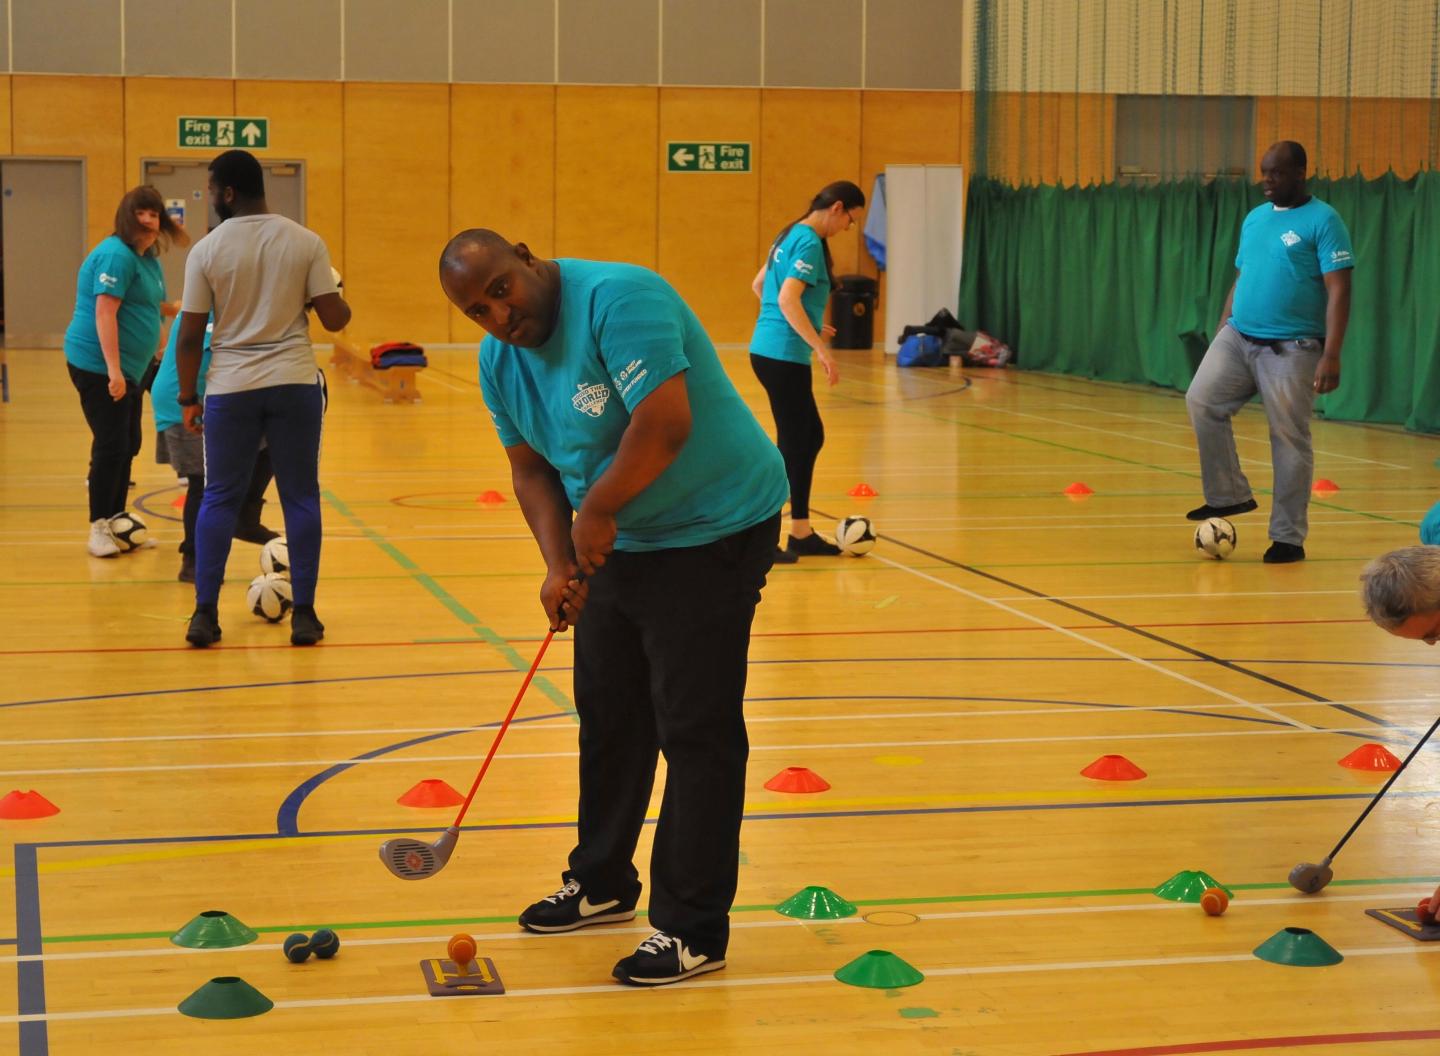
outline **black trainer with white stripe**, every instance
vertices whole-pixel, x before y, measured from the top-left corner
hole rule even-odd
[[[615,978],[627,984],[643,986],[663,985],[680,981],[696,975],[724,968],[726,963],[723,957],[717,958],[693,951],[680,937],[657,931],[639,945],[634,953],[618,962],[612,972]]]
[[[538,933],[566,932],[593,925],[634,920],[637,895],[628,900],[599,898],[592,899],[577,880],[571,879],[561,889],[533,904],[522,912],[518,921],[523,928]]]

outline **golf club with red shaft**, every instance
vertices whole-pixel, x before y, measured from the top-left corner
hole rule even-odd
[[[382,843],[379,849],[380,859],[395,876],[409,880],[421,880],[435,875],[448,863],[459,836],[462,822],[493,758],[555,633],[552,628],[546,635],[524,680],[495,738],[453,823],[433,844],[408,837],[393,838]]]

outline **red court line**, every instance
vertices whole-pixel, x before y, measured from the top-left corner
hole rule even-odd
[[[1019,626],[931,628],[894,628],[840,631],[836,630],[751,633],[753,638],[824,637],[830,638],[875,635],[896,635],[1045,632],[1050,627],[1028,624]],[[1370,623],[1365,617],[1339,619],[1254,620],[1169,622],[1129,624],[1128,628],[1181,628],[1355,624]],[[186,652],[195,652],[190,645],[0,650],[0,656],[68,655]],[[470,640],[426,642],[407,641],[325,642],[325,649],[448,646],[489,644],[481,638]],[[294,649],[287,641],[272,645],[220,646],[213,651],[235,650],[252,651]],[[1127,628],[1108,623],[1060,625],[1064,630],[1122,630]],[[506,639],[507,643],[538,640],[530,637]]]
[[[1179,1056],[1190,1054],[1333,1045],[1367,1042],[1386,1042],[1440,1039],[1440,1029],[1351,1033],[1228,1040],[1067,1053],[1056,1056]]]

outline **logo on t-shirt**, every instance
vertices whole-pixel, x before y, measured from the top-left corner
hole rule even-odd
[[[572,398],[572,405],[578,410],[594,418],[599,418],[604,412],[610,393],[609,387],[602,383],[583,383],[577,383],[578,392]]]
[[[644,368],[643,360],[632,360],[632,361],[613,378],[616,387],[623,397],[641,380],[648,374],[648,370]]]
[[[1287,247],[1291,247],[1297,244],[1301,241],[1301,237],[1291,229],[1281,236],[1281,240]]]
[[[1347,264],[1351,262],[1352,258],[1351,252],[1347,249],[1337,249],[1332,251],[1331,256],[1331,264]]]
[[[793,269],[797,276],[805,276],[814,272],[814,266],[810,263],[802,259],[796,259],[793,264]]]
[[[118,277],[109,274],[101,271],[98,276],[98,281],[108,288],[112,288],[118,284]]]

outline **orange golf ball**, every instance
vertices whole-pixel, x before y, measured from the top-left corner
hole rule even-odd
[[[1222,888],[1208,888],[1201,894],[1200,905],[1207,916],[1221,916],[1229,906],[1229,896]]]
[[[476,953],[476,944],[474,938],[468,934],[460,933],[450,939],[447,947],[447,951],[450,958],[462,970],[471,963]]]

